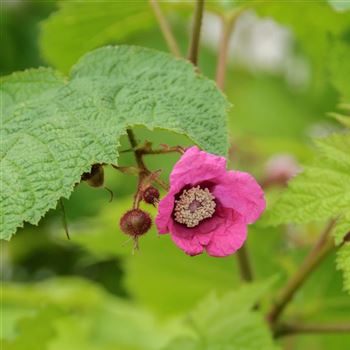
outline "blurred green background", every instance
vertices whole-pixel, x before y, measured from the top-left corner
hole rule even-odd
[[[102,189],[94,189],[83,183],[79,184],[69,200],[64,201],[71,238],[67,241],[62,224],[62,214],[59,209],[50,211],[37,227],[27,225],[18,231],[11,242],[1,242],[2,276],[2,338],[4,349],[38,350],[85,349],[121,349],[126,350],[161,349],[176,335],[186,333],[182,322],[202,299],[214,292],[220,295],[237,290],[240,284],[235,256],[219,259],[206,256],[189,257],[174,246],[168,236],[158,237],[154,228],[140,242],[140,250],[132,255],[132,245],[118,228],[119,217],[130,208],[137,180],[106,167],[106,184],[115,194],[111,204],[108,193]],[[346,74],[344,60],[339,59],[338,52],[350,52],[350,9],[345,2],[330,1],[300,2],[264,2],[258,5],[245,1],[248,8],[237,20],[230,45],[226,93],[233,106],[228,116],[231,142],[230,167],[252,172],[265,187],[269,198],[273,199],[301,164],[312,157],[312,137],[327,134],[341,127],[326,114],[337,110],[341,101],[339,75]],[[32,67],[52,65],[65,73],[84,52],[99,46],[118,43],[134,44],[168,51],[148,2],[78,1],[13,1],[1,1],[1,24],[0,75]],[[267,301],[285,281],[295,271],[322,228],[322,222],[300,227],[264,228],[258,223],[249,229],[248,245],[256,279],[261,282],[272,277],[277,280],[264,296]],[[298,321],[350,321],[350,298],[342,290],[341,274],[334,267],[334,257],[330,256],[304,286],[286,312],[286,318]],[[215,80],[216,56],[220,32],[220,14],[234,10],[242,3],[233,1],[210,1],[204,18],[199,65],[202,73]],[[301,335],[284,338],[277,343],[284,349],[319,350],[344,350],[350,348],[350,334],[331,335]],[[171,24],[184,55],[187,49],[193,2],[161,2],[162,8]],[[152,140],[155,144],[190,145],[185,137],[158,130],[151,132],[143,128],[135,128],[139,140]],[[163,175],[165,180],[178,156],[163,155],[146,158],[151,169],[164,168]],[[123,165],[133,164],[132,154],[124,153],[119,162]],[[121,145],[121,150],[129,147],[126,138]],[[186,349],[180,344],[173,349]],[[215,349],[208,346],[197,349]],[[148,208],[154,216],[156,210]]]

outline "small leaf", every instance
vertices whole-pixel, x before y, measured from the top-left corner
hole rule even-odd
[[[350,205],[350,133],[337,134],[318,141],[317,144],[320,154],[313,164],[305,168],[304,172],[299,175],[290,182],[288,188],[282,194],[280,198],[274,206],[270,208],[265,218],[265,223],[275,225],[291,222],[296,223],[305,223],[318,220],[325,220],[332,217],[336,218],[343,215],[347,215]]]
[[[337,245],[341,244],[343,242],[344,238],[350,231],[350,208],[349,211],[347,215],[344,215],[338,219],[332,233],[334,238]]]
[[[1,177],[1,238],[8,239],[24,221],[35,224],[50,208],[54,208],[59,198],[68,197],[83,173],[88,171],[93,163],[117,163],[119,140],[129,126],[143,125],[151,129],[158,127],[186,135],[206,151],[225,155],[228,147],[226,117],[228,103],[214,83],[197,74],[191,64],[164,53],[138,47],[120,46],[99,49],[84,56],[73,69],[69,82],[50,69],[31,70],[4,77],[1,81]]]
[[[348,128],[350,128],[350,117],[339,113],[332,113],[334,112],[327,114],[330,116],[337,120],[337,121],[345,127]]]

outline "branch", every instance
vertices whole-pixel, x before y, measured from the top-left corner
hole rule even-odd
[[[222,29],[220,41],[220,45],[216,73],[216,82],[218,87],[223,90],[225,85],[225,80],[227,67],[227,63],[229,44],[231,36],[232,35],[234,26],[237,19],[246,8],[242,7],[233,12],[228,16],[221,18],[222,22]]]
[[[268,321],[273,325],[277,321],[287,305],[292,299],[298,290],[322,261],[334,248],[334,244],[333,239],[329,237],[332,230],[335,224],[335,220],[331,220],[326,227],[314,247],[304,261],[300,268],[292,278],[288,281],[286,285],[281,291],[275,303],[267,316]]]
[[[140,172],[144,171],[146,168],[144,162],[143,162],[141,153],[138,151],[137,146],[137,142],[134,134],[132,130],[131,129],[127,129],[127,135],[129,139],[130,144],[134,152],[136,162],[140,170]]]
[[[218,87],[223,90],[225,85],[225,80],[227,64],[228,51],[229,47],[229,43],[231,36],[233,28],[234,20],[228,20],[222,17],[222,31],[221,35],[219,52],[217,65],[216,76],[216,82]]]
[[[198,57],[199,45],[201,28],[202,20],[204,9],[204,0],[197,0],[196,3],[195,9],[194,20],[190,45],[188,53],[188,60],[195,66],[199,65],[198,64]]]
[[[134,134],[132,130],[131,129],[127,129],[127,133],[129,140],[131,146],[134,151],[135,158],[138,166],[139,182],[139,188],[140,186],[146,176],[149,176],[153,173],[148,169],[143,161],[144,150],[141,148],[137,148],[137,142]],[[155,182],[160,186],[167,191],[169,187],[166,183],[156,176],[153,180]],[[134,205],[138,206],[138,199],[139,191],[138,191],[135,197]],[[114,166],[113,164],[113,167],[119,170],[124,169],[134,169],[131,167],[127,167],[129,168]]]
[[[159,149],[140,149],[143,155],[155,155],[171,153],[177,153],[184,154],[185,150],[183,147],[179,146],[172,146],[172,147],[164,145],[164,147]]]
[[[342,324],[300,324],[282,323],[277,327],[274,335],[276,338],[291,335],[298,334],[321,333],[350,333],[350,323]]]
[[[152,8],[160,28],[167,45],[170,52],[177,57],[181,56],[180,50],[174,35],[173,34],[171,28],[158,3],[157,0],[149,0],[150,5]]]
[[[137,148],[137,142],[134,134],[132,130],[131,129],[127,129],[127,134],[131,146],[134,150],[134,154],[137,165],[139,169],[138,182],[138,189],[134,197],[133,208],[137,208],[139,207],[139,203],[141,199],[140,187],[144,179],[147,175],[149,171],[146,167],[143,161],[142,156],[142,155]]]

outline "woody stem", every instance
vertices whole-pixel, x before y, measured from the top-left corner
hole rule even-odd
[[[133,207],[137,209],[140,201],[140,188],[144,178],[149,172],[149,171],[145,165],[142,158],[142,153],[140,153],[140,151],[137,147],[137,142],[134,133],[131,129],[127,129],[127,135],[131,146],[134,150],[134,154],[137,165],[139,169],[138,182],[138,188],[136,193],[134,197]]]
[[[335,224],[336,220],[331,220],[326,227],[320,237],[311,251],[302,264],[300,268],[296,273],[287,283],[281,291],[267,316],[267,319],[273,327],[279,319],[282,313],[286,307],[293,298],[295,294],[308,278],[315,269],[334,248],[334,244],[333,239],[329,236]]]
[[[294,323],[296,324],[290,323],[281,323],[276,329],[274,334],[275,338],[283,337],[285,336],[297,334],[324,333],[345,333],[350,334],[350,323],[326,324],[304,324]]]
[[[136,162],[141,172],[147,169],[144,163],[142,158],[142,154],[140,152],[137,148],[137,143],[134,132],[130,129],[127,129],[127,133],[130,144],[134,151],[134,154]]]

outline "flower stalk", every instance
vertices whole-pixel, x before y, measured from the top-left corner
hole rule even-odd
[[[239,268],[241,279],[246,282],[252,282],[253,280],[253,273],[246,245],[245,243],[237,252],[237,255]]]
[[[70,240],[70,237],[69,232],[67,219],[66,214],[65,207],[63,202],[63,198],[60,198],[59,203],[60,208],[61,210],[62,218],[62,222],[65,233],[68,240]]]

